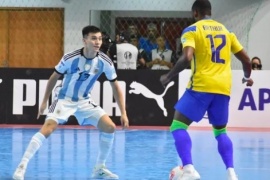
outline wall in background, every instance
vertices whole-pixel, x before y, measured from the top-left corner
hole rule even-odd
[[[23,0],[19,1],[15,0],[4,0],[0,2],[0,7],[61,7],[65,8],[65,23],[64,27],[65,31],[64,43],[65,47],[65,52],[69,52],[82,46],[81,29],[90,22],[97,24],[100,22],[98,18],[99,11],[106,10],[122,13],[118,11],[130,11],[131,16],[136,16],[136,11],[168,11],[177,12],[181,11],[185,12],[189,11],[193,1],[187,0],[182,0],[181,2],[173,0],[139,0],[135,1],[123,0],[98,0],[100,1],[92,0],[82,0],[78,1],[74,0],[45,0],[47,1],[39,0]],[[251,56],[259,56],[262,60],[264,69],[270,69],[270,61],[268,61],[269,56],[270,42],[269,36],[264,36],[265,33],[269,32],[270,26],[268,22],[270,21],[270,12],[268,11],[270,2],[267,0],[240,0],[236,1],[232,0],[212,0],[213,14],[213,18],[222,21],[229,29],[237,34],[240,40]],[[234,69],[241,69],[241,64],[233,58],[235,61],[233,64]],[[98,11],[96,12],[89,13],[90,11]]]

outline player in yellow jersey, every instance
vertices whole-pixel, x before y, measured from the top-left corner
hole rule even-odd
[[[228,109],[230,97],[231,83],[231,52],[242,62],[244,74],[242,82],[249,86],[253,86],[253,80],[250,78],[251,74],[251,66],[250,59],[239,42],[235,34],[226,29],[225,25],[211,19],[211,3],[207,0],[196,0],[192,7],[193,15],[197,22],[186,28],[181,35],[181,41],[183,45],[183,53],[172,70],[160,78],[162,85],[169,84],[170,80],[183,70],[191,63],[192,70],[190,81],[184,94],[176,104],[174,118],[172,123],[170,129],[175,140],[175,144],[178,154],[182,161],[184,172],[180,180],[193,180],[200,179],[200,175],[195,169],[193,165],[191,153],[191,140],[189,135],[187,129],[192,122],[199,122],[207,111],[210,124],[212,124],[214,133],[218,146],[218,151],[226,167],[228,174],[228,180],[236,180],[238,179],[234,170],[233,157],[233,144],[226,132],[226,128],[228,121]]]

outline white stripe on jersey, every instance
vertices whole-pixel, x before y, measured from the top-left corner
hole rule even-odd
[[[104,72],[108,80],[116,79],[117,75],[115,69],[111,60],[108,56],[103,53],[98,53],[96,57],[92,59],[86,59],[83,55],[83,49],[80,49],[64,55],[60,62],[55,66],[55,70],[60,73],[64,74],[64,76],[61,89],[60,89],[58,97],[60,99],[68,99],[73,101],[77,101],[81,99],[85,99],[89,98],[89,93],[92,89],[95,83],[101,74]]]

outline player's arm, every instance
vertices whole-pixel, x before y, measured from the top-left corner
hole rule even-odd
[[[242,64],[243,69],[244,73],[244,77],[246,78],[250,78],[251,74],[251,66],[252,68],[251,62],[249,57],[243,48],[242,50],[238,52],[235,54],[234,54],[237,59],[240,60],[240,61]]]
[[[47,102],[53,89],[55,86],[57,81],[62,75],[56,72],[56,71],[54,72],[53,72],[49,79],[47,83],[45,94],[43,100],[43,102]]]
[[[160,82],[161,80],[162,85],[165,85],[164,86],[170,82],[174,76],[178,75],[178,74],[189,66],[192,59],[193,58],[194,48],[190,46],[185,46],[187,47],[184,47],[182,55],[181,55],[176,63],[170,71],[166,74],[162,76],[161,77]]]
[[[113,92],[114,97],[120,109],[121,113],[121,120],[122,126],[123,128],[127,128],[129,125],[129,124],[126,111],[125,102],[123,94],[121,89],[119,85],[117,80],[110,82]]]
[[[53,72],[48,81],[47,84],[43,100],[41,104],[37,118],[39,118],[40,115],[42,115],[47,106],[47,102],[50,96],[52,91],[55,86],[57,81],[62,75],[58,73],[56,72],[57,71]]]
[[[247,86],[252,86],[253,84],[253,80],[249,77],[251,77],[251,72],[252,68],[251,62],[249,57],[238,40],[234,33],[231,33],[232,47],[232,51],[237,59],[242,63],[242,65],[244,73],[244,78],[242,80],[243,83],[246,83]]]
[[[242,49],[242,50],[234,54],[239,61],[240,59],[240,61],[242,64],[243,69],[244,73],[244,78],[242,79],[242,83],[246,83],[247,86],[252,86],[253,84],[253,80],[250,78],[251,74],[252,67],[250,59],[246,52]]]

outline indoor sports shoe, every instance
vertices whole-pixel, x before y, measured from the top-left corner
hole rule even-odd
[[[119,179],[119,177],[115,174],[114,174],[110,171],[104,166],[99,166],[101,167],[95,167],[93,171],[92,176],[91,178],[94,179]]]
[[[193,171],[184,171],[183,175],[177,180],[200,180],[200,176],[198,172],[194,169]]]
[[[16,180],[24,180],[24,175],[26,171],[26,166],[24,164],[20,164],[17,168],[13,175],[13,179]]]

